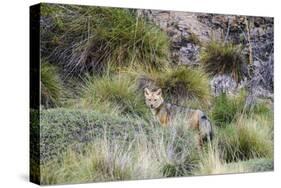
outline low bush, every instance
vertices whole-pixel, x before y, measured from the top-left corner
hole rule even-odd
[[[41,131],[40,139],[41,173],[41,184],[72,183],[98,181],[127,180],[132,179],[158,178],[163,177],[192,175],[192,170],[196,169],[199,157],[197,148],[197,144],[194,133],[184,128],[182,122],[174,122],[174,126],[169,128],[163,128],[156,122],[147,122],[140,119],[114,116],[88,111],[61,109],[50,109],[41,111],[41,123],[40,127]]]
[[[57,108],[55,109],[42,110],[40,113],[40,158],[42,162],[52,159],[60,153],[65,151],[68,146],[75,144],[79,147],[90,142],[95,138],[99,138],[103,133],[104,131],[108,132],[105,134],[111,135],[112,139],[119,136],[119,131],[120,133],[124,132],[127,136],[132,138],[134,135],[135,129],[137,129],[145,123],[140,120],[138,121],[124,117],[120,117],[116,115],[108,114],[101,113],[92,111],[72,109]],[[34,131],[38,131],[38,129],[34,129]],[[36,145],[36,142],[32,143]]]
[[[230,74],[237,82],[241,80],[247,73],[246,68],[246,59],[242,52],[242,50],[241,46],[232,44],[230,43],[225,43],[217,41],[212,40],[212,41],[206,44],[203,48],[200,53],[200,60],[203,65],[205,68],[206,72],[210,73],[211,75],[224,74]]]

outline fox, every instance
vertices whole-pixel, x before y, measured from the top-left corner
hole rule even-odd
[[[199,138],[198,143],[199,141],[199,146],[202,147],[203,143],[207,141],[210,142],[213,138],[213,128],[211,123],[209,119],[205,113],[198,109],[192,109],[165,102],[162,95],[162,89],[160,88],[154,91],[147,88],[144,88],[145,103],[150,109],[153,115],[163,127],[166,127],[171,125],[171,123],[175,117],[178,113],[182,113],[186,121],[187,127],[188,128],[195,129],[198,134]]]

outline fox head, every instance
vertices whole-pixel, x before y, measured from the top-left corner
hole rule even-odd
[[[155,91],[151,91],[147,88],[145,88],[144,91],[146,105],[150,107],[152,109],[157,109],[164,101],[163,96],[162,98],[162,93],[161,89],[159,89]]]

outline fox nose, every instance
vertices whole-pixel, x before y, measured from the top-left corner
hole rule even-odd
[[[151,106],[150,104],[151,108],[153,107],[152,103]]]

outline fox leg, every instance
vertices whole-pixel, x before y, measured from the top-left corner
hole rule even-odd
[[[203,148],[203,140],[199,132],[198,134],[197,143],[197,147],[200,152]]]

